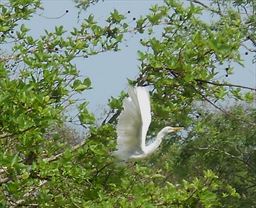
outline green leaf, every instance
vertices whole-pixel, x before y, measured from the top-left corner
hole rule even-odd
[[[15,165],[18,161],[18,157],[19,159],[18,154],[19,153],[15,154],[16,155],[12,158],[11,163],[11,167],[15,166]]]
[[[0,26],[0,32],[5,32],[9,30],[11,28],[8,26]]]
[[[112,11],[111,14],[111,15],[109,19],[107,20],[110,22],[116,23],[120,23],[124,18],[124,16],[117,11],[119,10],[114,9],[113,13]]]
[[[58,26],[55,27],[55,31],[56,35],[60,36],[64,34],[65,33],[64,28],[62,25],[58,27]]]
[[[24,33],[28,32],[30,30],[24,25],[26,24],[22,24],[20,28],[21,32]]]
[[[90,88],[91,84],[91,82],[89,78],[85,78],[83,81],[83,82],[80,80],[75,80],[73,83],[72,87],[75,91],[80,92],[81,92],[89,88]]]
[[[95,122],[95,118],[93,114],[89,112],[86,108],[84,108],[80,111],[79,118],[80,122],[83,124],[93,124]]]
[[[245,92],[244,99],[245,101],[249,103],[252,103],[254,101],[255,93],[251,92],[247,92],[246,94]]]

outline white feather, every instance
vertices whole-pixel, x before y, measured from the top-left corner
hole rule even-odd
[[[162,139],[167,133],[179,130],[181,128],[170,127],[166,127],[161,130],[158,134],[156,138],[153,142],[146,146],[146,137],[149,126],[151,122],[151,116],[150,99],[149,94],[146,88],[142,87],[134,87],[136,88],[129,87],[128,92],[129,97],[124,99],[123,104],[123,110],[120,115],[118,120],[117,129],[117,149],[114,153],[118,158],[122,160],[135,159],[140,159],[146,157],[154,152],[158,147],[161,143]]]
[[[117,129],[117,151],[115,152],[116,156],[123,160],[127,160],[131,155],[143,154],[145,147],[145,143],[147,131],[151,121],[150,105],[150,101],[149,94],[146,88],[140,87],[133,88],[129,87],[128,92],[129,97],[124,99],[123,104],[123,110],[120,115],[118,120]]]

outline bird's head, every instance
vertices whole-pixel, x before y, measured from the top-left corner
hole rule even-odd
[[[166,126],[168,127],[164,127],[157,135],[157,139],[161,139],[160,140],[165,136],[170,133],[173,132],[179,131],[183,129],[183,127],[174,127]]]
[[[170,133],[179,131],[183,129],[183,127],[172,127],[169,126],[165,127],[162,129],[163,133],[167,134]]]

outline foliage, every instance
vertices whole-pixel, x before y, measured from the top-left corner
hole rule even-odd
[[[0,4],[0,41],[1,45],[0,74],[0,207],[7,207],[157,207],[245,207],[255,206],[255,140],[254,136],[255,114],[254,108],[245,113],[243,108],[235,108],[228,111],[219,107],[219,101],[224,101],[231,97],[240,101],[253,102],[255,89],[230,83],[217,77],[223,73],[227,76],[236,72],[237,63],[243,65],[243,57],[240,52],[241,47],[255,55],[256,38],[255,34],[255,4],[253,0],[242,1],[232,0],[225,1],[213,0],[206,4],[202,1],[191,0],[185,7],[180,1],[168,0],[152,6],[148,14],[137,19],[135,27],[129,26],[125,16],[116,10],[110,13],[104,24],[99,24],[92,14],[80,21],[80,25],[69,31],[61,25],[36,37],[31,34],[27,23],[36,12],[44,7],[39,0],[8,0]],[[86,59],[90,56],[109,51],[118,51],[126,35],[132,33],[144,36],[140,42],[145,50],[138,51],[138,57],[141,63],[139,75],[136,80],[129,80],[130,84],[147,85],[151,89],[153,120],[150,131],[150,136],[154,136],[159,128],[167,124],[185,126],[187,137],[173,136],[166,140],[161,150],[148,160],[126,164],[118,163],[111,154],[115,147],[115,125],[122,106],[123,92],[119,97],[110,99],[109,105],[111,109],[101,125],[97,125],[96,118],[87,108],[88,100],[76,99],[93,87],[90,77],[81,77],[80,72],[75,63],[76,58]],[[75,132],[68,127],[67,122],[75,122],[84,127],[87,133],[86,140],[73,141]],[[86,9],[99,1],[74,1],[81,14]],[[214,113],[198,106],[203,101],[222,113]],[[76,121],[65,113],[75,107],[77,112]],[[202,16],[206,13],[213,16],[212,21],[206,21]]]
[[[255,153],[255,109],[246,109],[245,107],[238,106],[231,108],[228,115],[217,113],[208,113],[200,118],[196,122],[188,135],[188,139],[179,151],[180,156],[177,156],[180,160],[176,168],[175,169],[180,178],[186,177],[190,177],[194,175],[198,175],[202,168],[207,168],[212,170],[219,176],[221,180],[228,183],[237,190],[241,197],[237,200],[231,202],[232,207],[251,207],[255,206],[255,187],[256,182],[255,169],[256,154]]]

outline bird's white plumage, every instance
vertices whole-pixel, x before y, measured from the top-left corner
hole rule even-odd
[[[135,88],[129,87],[128,92],[129,97],[124,99],[123,104],[123,110],[120,115],[117,126],[117,149],[118,149],[115,153],[119,158],[124,160],[128,159],[131,155],[142,154],[145,149],[145,144],[146,136],[151,120],[150,100],[148,91],[142,87],[137,87]]]
[[[124,99],[123,104],[123,110],[120,115],[118,120],[117,129],[117,149],[114,153],[118,158],[122,160],[135,159],[141,159],[146,157],[154,152],[158,147],[161,143],[163,137],[167,134],[181,129],[180,127],[166,127],[161,130],[157,135],[156,139],[152,141],[149,145],[146,145],[146,137],[149,126],[151,122],[151,116],[150,99],[149,94],[146,88],[142,87],[134,87],[136,88],[129,87],[128,92],[129,97]]]
[[[141,87],[137,87],[136,89],[138,102],[139,104],[141,119],[142,123],[141,132],[141,145],[144,152],[145,150],[146,138],[147,132],[151,122],[151,114],[150,99],[148,91],[147,92],[146,88]]]

